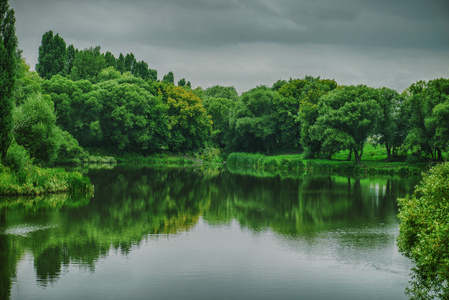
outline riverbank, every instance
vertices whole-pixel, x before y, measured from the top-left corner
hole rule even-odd
[[[429,167],[429,163],[417,163],[413,164],[404,162],[385,162],[376,160],[370,161],[362,161],[362,165],[357,165],[350,161],[315,159],[311,160],[303,159],[302,155],[284,155],[266,156],[261,154],[239,153],[231,153],[227,159],[227,166],[235,170],[241,169],[246,170],[251,169],[255,171],[271,174],[283,174],[291,172],[297,173],[299,172],[303,173],[305,172],[309,173],[316,172],[333,174],[356,175],[370,174],[391,175],[418,176]]]
[[[89,178],[78,172],[68,172],[61,168],[43,168],[32,165],[27,166],[18,171],[13,171],[6,166],[0,165],[0,195],[36,195],[52,193],[83,191],[93,191],[94,187],[91,183]]]

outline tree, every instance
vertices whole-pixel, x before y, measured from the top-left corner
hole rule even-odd
[[[162,83],[156,83],[156,89],[164,102],[168,107],[168,113],[170,133],[170,137],[168,145],[171,151],[189,151],[198,149],[207,145],[210,141],[212,125],[211,117],[207,115],[206,109],[204,107],[200,98],[191,91],[171,84]]]
[[[13,138],[13,130],[14,122],[13,118],[14,100],[13,95],[16,78],[16,58],[17,38],[15,32],[15,15],[14,10],[10,9],[9,5],[7,0],[1,0],[0,3],[0,159],[5,157]]]
[[[105,59],[105,66],[108,67],[112,67],[116,68],[117,64],[117,60],[111,52],[107,51],[104,55]]]
[[[318,101],[321,96],[336,88],[337,84],[334,80],[315,78],[307,75],[304,79],[297,79],[287,82],[279,84],[278,92],[282,97],[277,109],[277,118],[279,121],[279,131],[280,141],[283,147],[296,147],[300,144],[303,148],[306,157],[311,158],[318,156],[321,150],[321,144],[315,140],[310,139],[311,135],[310,129],[315,123],[318,115],[317,108]]]
[[[278,130],[277,132],[278,123],[276,117],[276,105],[280,100],[280,95],[264,86],[260,86],[242,94],[236,104],[229,122],[232,132],[230,136],[229,146],[232,150],[239,151],[247,151],[252,152],[263,151],[268,153],[272,150],[279,148]]]
[[[446,130],[445,124],[437,121],[444,119],[445,113],[445,103],[449,101],[449,79],[440,78],[426,82],[420,81],[411,85],[405,92],[405,98],[404,109],[407,111],[410,129],[404,143],[405,147],[412,150],[417,156],[423,152],[431,156],[431,160],[442,160],[442,150],[447,147],[448,142],[447,137],[444,133]]]
[[[217,145],[221,147],[225,147],[228,143],[230,132],[229,120],[231,112],[235,106],[236,102],[233,100],[225,98],[209,98],[202,101],[208,115],[212,116],[212,141]]]
[[[173,72],[169,71],[171,72],[168,72],[168,74],[164,75],[162,81],[163,82],[169,84],[174,84],[174,76]]]
[[[183,78],[178,81],[178,86],[182,87],[186,86],[186,82],[185,78]]]
[[[401,125],[401,112],[403,104],[403,98],[397,91],[384,87],[378,89],[379,97],[376,98],[380,107],[379,116],[377,126],[376,133],[380,134],[380,138],[379,143],[384,144],[387,152],[387,160],[390,161],[392,157],[392,149],[401,146],[406,136],[405,127]]]
[[[314,138],[321,141],[323,145],[333,147],[333,151],[337,151],[333,145],[335,145],[339,148],[352,150],[355,156],[355,163],[360,165],[363,152],[363,147],[366,140],[374,131],[380,108],[378,104],[378,91],[360,84],[359,86],[344,86],[332,91],[321,97],[318,103],[318,109],[319,115],[315,125],[313,126]]]
[[[56,127],[56,116],[54,110],[54,105],[49,96],[44,97],[40,94],[34,94],[28,98],[22,106],[17,107],[15,114],[15,138],[18,144],[25,148],[32,158],[36,158],[41,163],[51,163],[56,159],[60,144],[59,139],[59,132]]]
[[[125,58],[123,54],[121,53],[120,52],[119,57],[117,60],[116,67],[117,65],[117,70],[123,74],[125,71]]]
[[[418,299],[448,299],[449,293],[449,252],[447,248],[449,244],[449,163],[447,162],[436,166],[423,176],[423,180],[416,187],[413,195],[397,200],[400,207],[399,218],[401,222],[399,235],[397,240],[400,251],[415,263],[412,285],[408,292]]]
[[[218,85],[216,85],[206,89],[204,92],[204,99],[211,98],[223,98],[230,99],[234,101],[237,101],[239,95],[238,94],[235,88],[236,87],[230,86],[226,87]]]
[[[126,53],[124,64],[124,69],[132,74],[134,74],[134,69],[136,62],[136,61],[135,57],[133,53],[128,53],[127,55]]]
[[[67,54],[66,69],[65,73],[68,75],[70,75],[73,67],[73,63],[75,59],[77,53],[79,52],[77,48],[76,50],[73,45],[69,45],[67,48]]]
[[[106,65],[105,57],[101,54],[100,50],[100,46],[93,48],[91,47],[78,52],[76,55],[73,65],[72,72],[71,76],[73,80],[78,80],[85,79],[95,83],[96,77],[100,72]]]
[[[67,59],[66,44],[63,38],[60,37],[59,34],[53,35],[53,31],[47,31],[42,37],[41,45],[39,49],[38,63],[36,65],[36,70],[42,78],[46,79],[50,79],[54,75],[59,74],[64,75],[66,68]]]

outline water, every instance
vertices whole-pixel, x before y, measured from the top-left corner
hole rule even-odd
[[[0,299],[315,299],[405,299],[404,290],[408,283],[411,263],[399,253],[395,243],[398,232],[396,197],[412,192],[417,180],[385,177],[359,179],[325,176],[304,176],[298,179],[260,178],[232,174],[227,171],[202,171],[191,169],[177,169],[161,170],[120,166],[110,170],[90,170],[89,175],[97,188],[92,199],[83,195],[42,197],[34,200],[17,198],[0,200]]]

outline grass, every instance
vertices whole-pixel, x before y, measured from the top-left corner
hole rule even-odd
[[[18,172],[12,171],[8,168],[0,165],[0,195],[34,195],[63,192],[88,191],[93,191],[93,186],[88,177],[84,176],[77,172],[68,172],[63,169],[59,168],[54,169],[50,168],[42,168],[37,166],[29,165]]]
[[[321,159],[305,160],[301,154],[293,154],[266,156],[261,154],[237,153],[232,153],[228,156],[227,163],[234,171],[239,169],[250,168],[257,171],[267,173],[274,174],[278,173],[284,175],[289,172],[296,173],[301,171],[310,173],[315,172],[351,175],[372,174],[399,175],[410,176],[419,175],[431,166],[427,162],[418,163],[394,162],[385,162],[387,156],[385,148],[379,147],[375,147],[369,144],[366,144],[362,158],[362,165],[355,165],[354,160],[347,161],[349,150],[336,153],[331,160]]]

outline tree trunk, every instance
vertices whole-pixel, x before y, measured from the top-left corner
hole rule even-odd
[[[354,149],[355,163],[356,165],[360,165],[361,163],[361,158],[363,151],[363,149],[360,154],[359,154],[358,150]]]
[[[442,151],[439,147],[437,150],[437,161],[441,161],[439,162],[443,161],[442,152]]]
[[[388,142],[385,143],[387,154],[387,160],[388,162],[391,161],[391,149]]]
[[[350,151],[347,161],[351,161],[352,153],[353,149],[351,148],[350,147]]]

